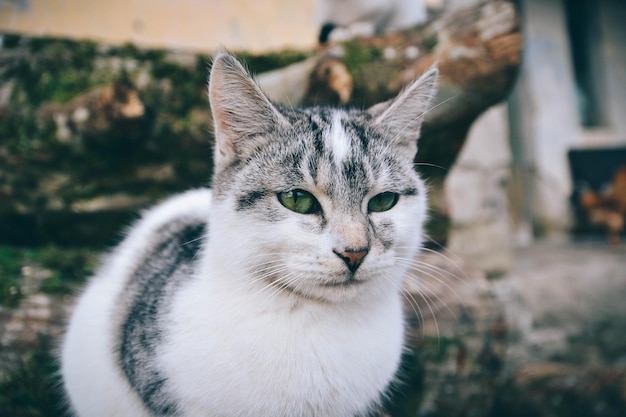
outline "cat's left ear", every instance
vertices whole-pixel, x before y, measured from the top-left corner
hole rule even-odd
[[[215,146],[215,164],[218,169],[226,166],[234,160],[243,159],[257,148],[265,143],[271,132],[282,126],[289,126],[288,121],[269,100],[248,72],[235,57],[222,50],[213,60],[209,84],[209,96],[214,124]]]
[[[438,74],[438,68],[434,65],[418,79],[398,94],[394,99],[372,106],[367,112],[373,116],[375,125],[379,126],[389,139],[394,143],[406,148],[412,158],[417,151],[417,141],[424,117],[429,110],[436,93]]]

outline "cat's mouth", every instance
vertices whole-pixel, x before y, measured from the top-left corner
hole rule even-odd
[[[363,284],[365,282],[354,279],[354,277],[352,273],[348,278],[344,280],[339,282],[335,282],[325,283],[321,286],[327,287],[334,288],[348,287],[351,287]]]
[[[334,281],[319,281],[312,285],[299,286],[284,282],[274,281],[274,285],[278,285],[281,290],[308,300],[313,300],[325,302],[332,301],[340,301],[352,298],[358,294],[367,282],[367,280],[355,279],[354,274],[350,273],[349,275]]]

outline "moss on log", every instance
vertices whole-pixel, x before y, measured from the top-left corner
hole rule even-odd
[[[30,38],[5,35],[0,55],[0,237],[0,242],[27,245],[50,243],[99,246],[113,242],[120,227],[129,221],[137,210],[169,194],[208,183],[212,171],[211,118],[205,92],[210,56],[177,51],[142,50],[129,45],[117,47],[65,40]],[[470,9],[443,16],[426,25],[404,32],[371,39],[359,39],[309,52],[284,51],[261,56],[238,53],[265,86],[272,75],[276,86],[302,90],[299,96],[303,103],[325,103],[364,107],[396,95],[399,89],[437,60],[442,74],[438,103],[426,118],[418,156],[419,169],[436,182],[442,179],[462,145],[469,126],[478,114],[504,97],[512,84],[520,53],[520,40],[515,10],[509,1],[493,1]],[[285,73],[297,80],[291,84],[280,81]],[[431,225],[431,230],[443,230],[439,240],[445,239],[445,227]]]

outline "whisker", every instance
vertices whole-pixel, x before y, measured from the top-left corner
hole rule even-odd
[[[416,166],[426,166],[431,167],[438,168],[444,171],[449,172],[450,170],[450,168],[443,167],[443,166],[431,163],[421,162],[414,162],[413,165]]]
[[[179,245],[180,247],[191,244],[192,243],[197,242],[197,241],[205,239],[205,235],[203,232],[202,236],[198,237],[194,239],[192,239],[183,243]]]
[[[425,118],[429,113],[452,100],[456,99],[459,96],[457,95],[450,97],[422,112],[417,118]],[[404,127],[391,139],[395,140],[405,134],[405,130],[409,128],[413,122],[414,121],[408,121]]]
[[[457,99],[459,95],[455,95],[450,97],[449,97],[441,102],[436,104],[437,105],[432,106],[421,114],[420,117],[424,117],[429,113],[441,106],[449,102],[450,101]]]
[[[450,264],[458,271],[461,273],[463,279],[465,280],[469,280],[469,277],[468,277],[466,272],[461,267],[459,263],[455,261],[450,257],[445,255],[445,254],[440,251],[424,247],[421,249],[425,252],[432,253],[442,257],[444,259]]]
[[[461,279],[459,276],[450,271],[446,269],[432,264],[427,262],[422,261],[417,258],[413,258],[395,257],[396,260],[400,260],[405,262],[414,264],[422,266],[426,268],[431,271],[439,273],[451,280]]]
[[[401,288],[401,292],[403,296],[408,302],[419,321],[422,325],[425,321],[425,319],[420,306],[419,305],[419,304],[410,291]],[[423,331],[423,325],[422,327],[422,333]]]
[[[423,265],[416,265],[412,263],[405,260],[399,260],[401,264],[403,264],[411,270],[425,275],[431,278],[437,282],[441,284],[446,288],[450,290],[455,297],[459,300],[465,310],[466,307],[463,300],[454,288],[448,284],[445,280],[428,271],[425,271],[419,267]],[[425,287],[418,282],[414,282],[414,283],[422,293],[425,288],[437,299],[437,301],[441,304],[449,311],[454,318],[458,321],[457,315],[441,297],[441,296],[426,287]]]
[[[270,295],[266,302],[267,303],[271,302],[272,300],[283,292],[287,291],[288,300],[289,299],[295,296],[293,292],[287,290],[293,286],[291,284],[301,281],[301,275],[295,272],[290,272],[290,273],[282,277],[280,281],[273,281],[272,284],[274,284],[274,291]]]
[[[429,311],[435,325],[436,335],[438,343],[438,350],[440,347],[440,331],[438,321],[434,310],[431,305],[432,300],[430,300],[421,290],[416,294],[421,297]],[[408,302],[411,306],[415,305],[418,309],[419,313],[418,317],[422,324],[422,334],[424,334],[424,326],[423,326],[426,321],[418,302],[414,297],[413,293],[407,290],[402,289],[402,293],[410,296],[411,301]]]
[[[274,298],[278,296],[278,295],[285,290],[284,285],[282,281],[275,280],[271,280],[264,286],[256,292],[253,296],[255,297],[260,294],[268,290],[268,289],[272,289],[272,292],[270,292],[265,300],[266,304],[272,302]],[[282,278],[288,277],[294,273],[289,273]]]

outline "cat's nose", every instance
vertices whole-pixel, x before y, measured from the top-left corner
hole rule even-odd
[[[344,261],[351,272],[355,272],[362,263],[364,259],[368,252],[368,248],[352,249],[348,248],[341,252],[334,250],[334,253]]]

